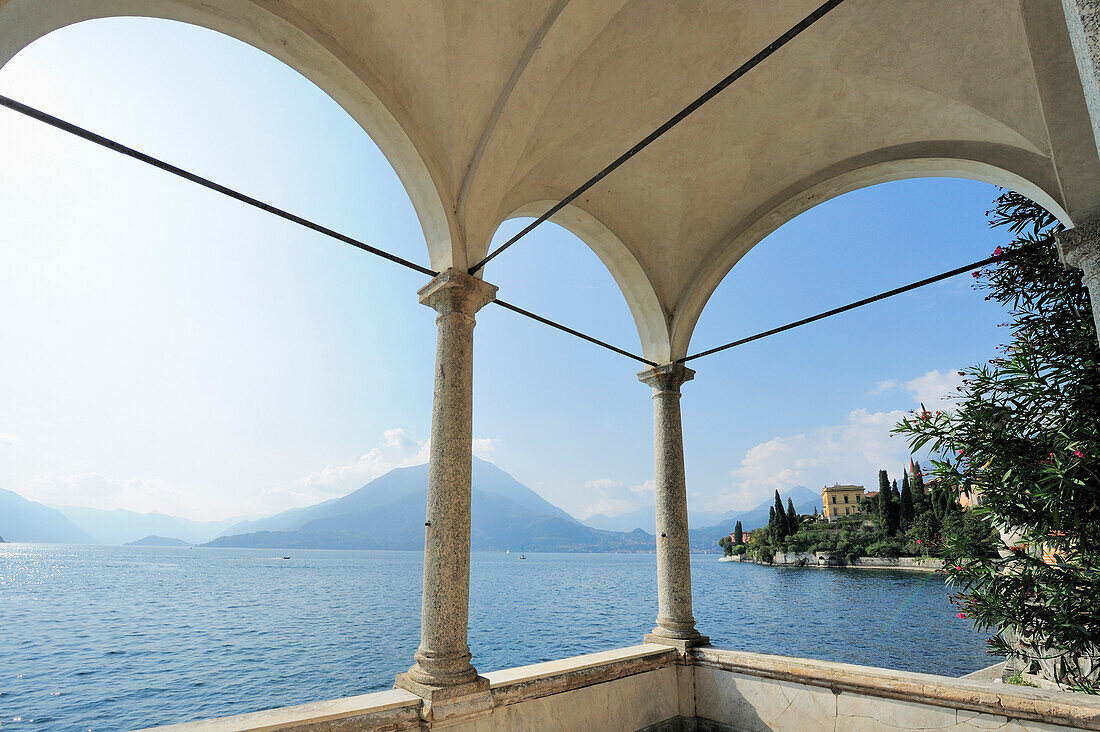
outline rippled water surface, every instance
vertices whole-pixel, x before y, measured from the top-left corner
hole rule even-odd
[[[0,544],[0,730],[120,730],[238,713],[391,688],[394,675],[408,668],[418,642],[422,554],[409,552],[295,551],[287,561],[266,550],[59,546]],[[992,662],[984,653],[984,639],[956,616],[940,576],[896,571],[795,569],[717,562],[715,556],[693,557],[695,613],[699,626],[717,646],[953,675],[968,673]],[[474,554],[472,572],[470,643],[478,669],[485,671],[638,643],[656,616],[654,555],[529,555],[525,562],[510,554]]]

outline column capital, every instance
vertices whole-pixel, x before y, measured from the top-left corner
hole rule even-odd
[[[498,288],[480,279],[455,268],[449,268],[435,277],[426,285],[418,291],[420,302],[433,308],[441,315],[447,315],[456,312],[472,316],[485,305],[494,300]]]
[[[671,391],[679,393],[682,384],[693,379],[696,372],[680,363],[672,363],[650,368],[638,373],[638,379],[658,391]]]

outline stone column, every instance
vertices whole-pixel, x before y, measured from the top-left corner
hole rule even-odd
[[[1095,137],[1100,148],[1100,0],[1061,0],[1066,19],[1067,28],[1077,65],[1086,103],[1092,121]]]
[[[644,640],[683,648],[706,644],[710,641],[696,630],[692,609],[690,569],[690,552],[680,404],[680,386],[694,377],[694,371],[680,364],[668,364],[643,371],[638,375],[640,380],[653,388],[654,424],[658,597],[657,626]]]
[[[421,302],[437,310],[437,343],[425,529],[421,640],[412,669],[397,677],[397,685],[432,701],[487,691],[488,682],[474,671],[467,641],[471,516],[472,379],[473,333],[476,311],[494,299],[497,288],[452,267],[439,275],[418,292]]]
[[[1100,219],[1059,233],[1055,235],[1060,258],[1067,268],[1080,269],[1083,284],[1088,288],[1095,322],[1100,336]]]

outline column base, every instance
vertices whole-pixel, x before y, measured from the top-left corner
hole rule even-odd
[[[476,676],[473,681],[457,685],[441,686],[426,684],[413,680],[408,673],[397,674],[395,688],[407,690],[424,699],[420,714],[423,720],[433,726],[450,721],[473,719],[491,714],[493,705],[489,680],[482,676]]]
[[[652,633],[644,634],[643,643],[650,643],[659,644],[673,647],[681,651],[685,651],[693,647],[710,645],[710,640],[708,636],[699,635],[689,638],[672,638]]]

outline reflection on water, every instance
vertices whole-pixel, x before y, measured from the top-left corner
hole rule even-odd
[[[0,724],[3,730],[118,730],[243,712],[392,688],[394,674],[408,669],[418,642],[422,554],[408,552],[294,551],[289,562],[272,550],[0,545]],[[940,576],[898,571],[796,569],[717,562],[715,555],[693,557],[695,612],[699,627],[717,646],[956,675],[988,665],[983,638],[955,616]],[[470,643],[478,669],[486,671],[638,643],[656,615],[654,555],[529,555],[522,563],[514,555],[478,553],[473,558]]]

